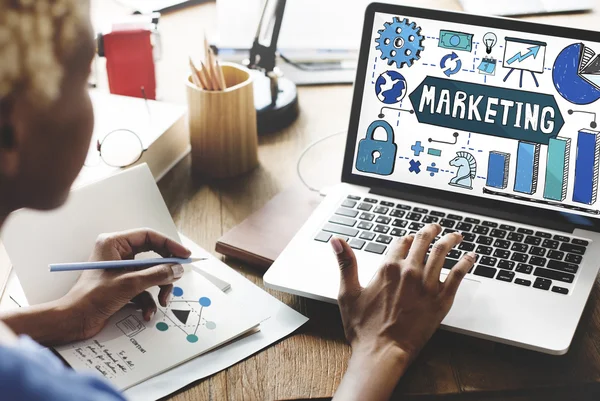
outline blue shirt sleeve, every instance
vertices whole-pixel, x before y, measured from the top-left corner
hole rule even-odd
[[[60,360],[49,350],[40,346],[27,336],[21,336],[16,344],[8,346],[0,346],[0,399],[9,401],[125,401],[123,395],[111,387],[109,383],[97,375],[78,373],[64,366]]]

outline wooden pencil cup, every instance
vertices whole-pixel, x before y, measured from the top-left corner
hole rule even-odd
[[[231,63],[222,63],[222,68],[227,88],[222,91],[206,91],[193,84],[190,75],[186,83],[187,89],[189,125],[192,152],[192,169],[195,174],[215,178],[225,178],[238,176],[251,170],[258,165],[258,146],[256,112],[254,102],[253,81],[249,71],[244,67]]]

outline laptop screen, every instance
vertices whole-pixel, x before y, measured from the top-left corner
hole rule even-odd
[[[358,77],[356,93],[362,96],[358,117],[351,174],[482,198],[598,218],[600,214],[598,187],[600,160],[600,117],[600,43],[543,34],[541,26],[495,19],[502,26],[538,26],[530,31],[502,29],[483,23],[476,25],[460,23],[456,16],[447,20],[374,12],[366,24],[364,41],[370,36],[367,52],[364,43],[361,53],[363,79]]]

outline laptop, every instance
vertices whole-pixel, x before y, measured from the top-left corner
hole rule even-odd
[[[360,283],[366,287],[376,272],[394,238],[415,232],[430,222],[441,224],[445,233],[459,231],[465,240],[448,254],[440,279],[444,281],[449,270],[465,252],[476,251],[478,260],[461,285],[454,304],[441,327],[456,332],[555,355],[567,352],[600,267],[600,202],[597,195],[600,164],[600,132],[596,120],[600,96],[600,33],[498,18],[374,3],[366,11],[342,174],[342,183],[333,188],[264,276],[264,282],[270,288],[335,304],[339,286],[339,270],[328,240],[335,236],[345,239],[354,248],[358,261]]]

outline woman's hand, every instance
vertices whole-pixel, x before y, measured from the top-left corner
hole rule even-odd
[[[433,245],[428,260],[424,262],[430,244],[442,232],[438,224],[425,226],[415,235],[397,239],[390,247],[384,262],[369,285],[363,289],[359,283],[356,258],[351,248],[343,241],[333,238],[331,243],[338,260],[341,274],[341,281],[338,299],[346,336],[352,347],[353,354],[348,371],[336,395],[341,399],[361,399],[380,400],[388,399],[398,380],[436,330],[451,308],[456,293],[463,278],[475,262],[475,253],[468,253],[451,269],[444,283],[439,280],[444,261],[449,251],[462,241],[462,235],[455,233],[446,235]]]
[[[151,320],[157,310],[157,306],[152,296],[146,289],[156,286],[160,287],[158,298],[160,304],[165,308],[173,288],[172,283],[182,277],[184,270],[181,265],[160,265],[141,270],[94,270],[84,271],[75,285],[63,300],[69,305],[73,315],[80,323],[79,334],[82,339],[89,338],[98,333],[104,326],[107,320],[129,302],[134,302],[141,310],[146,321]],[[89,261],[133,259],[136,254],[149,251],[153,251],[164,257],[174,257],[187,258],[192,253],[180,244],[152,230],[143,229],[117,233],[100,235]]]
[[[0,319],[17,334],[26,334],[44,345],[57,345],[90,338],[99,332],[110,317],[128,303],[133,302],[141,309],[146,320],[150,320],[157,309],[154,299],[146,289],[156,286],[161,287],[158,298],[162,307],[166,305],[173,287],[172,283],[182,277],[184,270],[181,265],[160,265],[142,270],[98,270],[84,271],[77,282],[67,295],[56,301],[10,311]],[[133,259],[136,254],[149,251],[153,251],[164,257],[175,257],[186,258],[190,256],[190,251],[176,242],[152,230],[142,229],[103,235],[99,237],[89,261]]]

